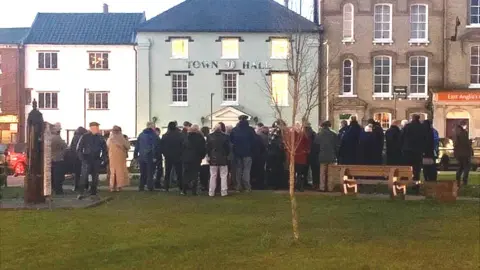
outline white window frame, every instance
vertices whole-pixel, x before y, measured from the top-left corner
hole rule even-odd
[[[225,37],[221,39],[222,53],[221,59],[239,59],[240,43],[240,39],[236,37]],[[226,46],[228,42],[234,42],[232,43],[236,44],[237,50],[232,54],[227,54]]]
[[[88,69],[93,70],[109,70],[110,63],[109,60],[109,52],[103,52],[99,51],[97,52],[88,52],[88,60],[89,62]],[[92,60],[91,56],[93,55],[93,59],[102,59],[100,60],[96,60],[99,62],[97,63],[93,63],[94,66],[92,68],[91,64],[92,66],[91,60]],[[99,64],[98,68],[97,65],[97,64]],[[105,57],[106,54],[106,59]],[[106,62],[106,66],[105,64]]]
[[[342,34],[343,39],[342,42],[345,43],[351,43],[355,42],[354,35],[354,20],[355,16],[354,5],[351,3],[346,3],[343,7],[343,14],[342,23],[343,21]],[[350,29],[349,33],[345,33],[347,32],[346,27],[350,27]],[[347,8],[351,8],[351,12],[347,12]],[[347,16],[351,16],[351,18],[347,18]]]
[[[392,98],[392,66],[393,62],[391,56],[383,55],[378,55],[380,56],[375,56],[373,60],[373,97],[386,98]],[[387,93],[376,93],[375,90],[376,83],[375,82],[375,78],[377,74],[375,74],[376,65],[375,63],[377,58],[385,58],[389,59],[389,92]],[[382,74],[378,74],[378,76],[384,76],[383,71],[383,63],[382,66]]]
[[[59,65],[58,52],[44,51],[38,51],[37,54],[37,68],[41,70],[55,70],[59,69]],[[46,55],[49,54],[50,54],[50,67],[46,67]],[[42,53],[43,55],[43,59],[44,67],[42,67],[41,68],[39,59],[40,60]],[[56,55],[56,67],[53,67],[53,55]]]
[[[38,91],[37,93],[37,97],[38,103],[37,101],[38,109],[43,110],[57,110],[59,109],[59,105],[58,92],[52,91]],[[44,106],[46,105],[46,98],[45,100],[46,94],[50,94],[50,106],[48,107]],[[42,93],[44,96],[43,107],[40,106],[40,97]],[[55,107],[53,107],[53,97],[54,93],[56,96],[57,106]]]
[[[429,60],[427,56],[411,56],[409,59],[409,97],[427,97],[428,95],[428,82],[429,76],[428,70]],[[411,92],[412,88],[412,77],[417,77],[417,79],[423,77],[424,77],[425,81],[425,92],[423,93],[413,93]],[[417,65],[417,73],[415,74],[412,73],[412,60],[417,57],[417,63],[420,58],[423,58],[425,61],[425,74],[419,74],[418,70],[419,70],[420,66]],[[418,86],[423,85],[418,83],[418,79],[416,85]]]
[[[189,77],[188,73],[178,72],[174,73],[170,73],[171,79],[171,106],[188,106],[188,91]],[[176,85],[174,88],[173,83],[174,81],[177,76],[185,76],[186,83],[186,87],[180,86]],[[178,97],[187,95],[186,96],[186,101],[174,101],[174,92],[175,88],[178,92],[178,90],[185,90],[186,94],[176,94]],[[183,80],[179,80],[182,81],[183,83]]]
[[[189,57],[189,39],[187,38],[172,38],[170,42],[171,42],[171,59],[188,59]],[[182,55],[178,55],[176,54],[174,49],[176,42],[180,42],[179,41],[183,42],[184,48],[184,52]]]
[[[472,23],[472,8],[476,8],[480,9],[480,2],[479,0],[478,5],[471,5],[473,4],[472,1],[474,0],[468,0],[467,6],[468,10],[467,9],[468,19],[468,25],[465,27],[470,28],[480,28],[480,11],[478,15],[474,15],[478,17],[477,19],[479,21],[475,23]]]
[[[392,39],[393,33],[393,5],[388,3],[379,3],[374,6],[374,15],[373,19],[374,23],[373,32],[374,30],[373,36],[374,40],[373,41],[374,44],[380,43],[382,44],[389,43],[389,44],[393,43],[393,37]],[[389,37],[387,38],[376,38],[375,35],[377,31],[376,27],[377,23],[381,23],[382,27],[384,23],[388,23],[389,25],[389,29],[388,34],[389,32]],[[382,21],[384,20],[378,21],[376,19],[377,12],[376,14],[377,7],[382,7],[385,6],[389,8],[389,21],[387,22]],[[381,33],[385,30],[379,30]],[[383,14],[382,12],[382,16],[383,18]]]
[[[354,93],[354,81],[355,77],[354,66],[354,61],[350,58],[346,58],[348,59],[344,59],[342,63],[342,77],[341,75],[342,85],[340,97],[356,97],[356,95]],[[350,68],[351,70],[351,75],[347,75],[350,77],[351,81],[350,83],[351,91],[347,93],[344,91],[345,87],[345,76],[346,78],[345,71],[345,64],[348,60],[351,64]]]
[[[270,42],[271,44],[271,59],[287,59],[290,51],[290,45],[291,47],[290,40],[287,38],[272,38]],[[286,53],[283,55],[280,54],[276,52],[274,48],[278,45],[284,47],[282,46],[286,44]]]
[[[288,107],[289,105],[289,94],[290,78],[290,74],[287,72],[273,72],[270,74],[271,80],[271,91],[272,95],[271,97],[271,101],[274,106],[283,107]],[[285,76],[287,77],[286,96],[286,97],[281,104],[277,103],[277,102],[273,96],[274,90],[274,84],[273,84],[275,75],[276,76],[281,76],[279,75]]]
[[[223,72],[221,73],[222,77],[222,106],[235,106],[239,104],[239,72]],[[225,100],[225,92],[228,88],[234,88],[235,90],[235,100]],[[235,76],[235,87],[233,87],[225,86],[226,80],[225,76],[227,76],[230,75]]]
[[[388,112],[375,112],[373,116],[374,120],[379,123],[383,130],[386,130],[390,128],[392,123],[392,113]],[[388,127],[384,127],[382,121],[383,117],[381,116],[385,115],[383,114],[388,115]],[[376,117],[379,116],[380,116],[380,118]]]
[[[109,110],[110,98],[109,92],[107,91],[87,91],[87,110]],[[107,101],[106,108],[104,108],[103,103],[103,94],[106,94],[107,96]],[[100,95],[100,108],[98,108],[96,107],[97,95]],[[92,94],[94,95],[93,102],[94,106],[92,107],[90,107],[90,103],[91,99],[90,98],[90,94]]]
[[[469,58],[468,56],[469,66],[468,64],[469,70],[468,72],[469,76],[469,88],[480,88],[480,45],[474,45],[470,47]],[[476,67],[479,71],[478,74],[476,74],[474,75],[478,77],[478,81],[477,83],[471,82],[473,81],[472,78],[473,75],[471,71],[472,71],[472,67]],[[477,47],[477,56],[476,54],[477,59],[477,63],[473,65],[472,64],[472,57],[473,59],[472,51],[474,47]]]
[[[429,42],[429,13],[428,4],[413,4],[411,5],[410,6],[410,16],[409,14],[410,22],[410,36],[409,43],[412,44],[416,44],[414,43],[420,44],[420,43],[424,44],[428,44]],[[425,32],[425,37],[423,38],[413,37],[414,32],[412,28],[413,27],[413,23],[420,24],[425,24],[425,29],[417,32]],[[424,22],[420,21],[420,17],[421,13],[416,13],[414,17],[413,10],[414,7],[424,7],[425,9],[425,20]]]

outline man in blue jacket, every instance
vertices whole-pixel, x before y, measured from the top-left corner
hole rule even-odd
[[[149,191],[153,191],[154,189],[153,174],[154,176],[154,160],[158,155],[160,144],[160,140],[156,132],[154,123],[149,122],[146,127],[138,137],[137,140],[134,152],[134,158],[138,160],[140,167],[140,176],[139,191],[144,191],[146,184]]]
[[[251,169],[252,163],[252,148],[255,144],[255,138],[256,134],[253,128],[249,126],[248,117],[244,115],[239,117],[239,121],[236,127],[232,131],[230,135],[230,140],[233,146],[233,150],[235,161],[236,167],[236,171],[237,191],[242,191],[242,183],[244,188],[247,192],[251,191],[250,176]]]

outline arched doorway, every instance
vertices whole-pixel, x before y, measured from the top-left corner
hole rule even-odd
[[[445,132],[446,138],[453,138],[456,126],[463,122],[466,122],[468,127],[469,126],[470,114],[465,110],[459,109],[455,109],[450,111],[449,111],[446,116],[446,120],[445,127],[446,128]]]

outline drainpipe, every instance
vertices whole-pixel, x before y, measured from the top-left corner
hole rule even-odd
[[[326,101],[325,108],[326,106],[326,111],[325,116],[326,114],[326,120],[329,120],[329,112],[330,108],[329,99],[329,58],[329,47],[328,40],[327,40],[322,44],[325,45],[326,53],[326,59],[325,66],[326,64],[325,73],[325,87],[326,95],[325,99]]]
[[[137,121],[138,117],[137,112],[137,104],[138,96],[137,98],[138,92],[138,50],[137,45],[134,45],[133,48],[135,55],[135,104],[135,109],[134,113],[135,117],[135,122],[134,134],[135,138],[137,135]]]

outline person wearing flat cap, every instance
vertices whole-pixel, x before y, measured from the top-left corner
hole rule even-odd
[[[82,199],[87,195],[85,192],[85,187],[88,181],[88,176],[92,175],[92,182],[90,188],[90,195],[95,196],[97,195],[97,189],[99,178],[99,172],[102,164],[108,164],[108,157],[105,139],[101,136],[99,128],[99,123],[95,122],[91,122],[89,125],[90,130],[80,138],[77,148],[77,153],[82,164],[81,169],[81,180],[79,184],[79,192],[78,199]]]

